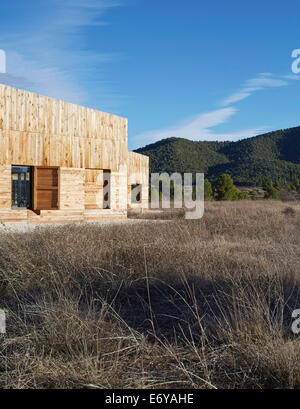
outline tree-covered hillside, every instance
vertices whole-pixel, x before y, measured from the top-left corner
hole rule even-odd
[[[206,177],[213,182],[223,173],[231,174],[235,184],[246,185],[261,185],[265,178],[276,180],[292,181],[300,177],[300,127],[297,127],[268,133],[236,142],[217,142],[193,141],[174,137],[165,139],[135,151],[150,157],[150,172],[181,172],[204,172]]]

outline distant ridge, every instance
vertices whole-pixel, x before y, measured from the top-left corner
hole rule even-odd
[[[146,146],[135,151],[150,157],[150,172],[166,172],[170,173],[177,172],[204,172],[206,177],[213,183],[221,173],[229,173],[237,185],[261,185],[263,180],[267,177],[289,181],[293,181],[296,177],[300,177],[300,126],[287,129],[275,131],[234,142],[219,142],[191,141],[183,138],[171,137]]]

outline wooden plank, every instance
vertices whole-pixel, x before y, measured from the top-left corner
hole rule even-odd
[[[34,173],[34,209],[37,210],[58,209],[59,186],[58,179],[58,168],[46,167],[36,167]]]
[[[85,175],[83,169],[66,168],[60,167],[60,209],[84,209],[84,187]]]
[[[127,169],[127,181],[128,185],[127,196],[127,206],[130,210],[131,208],[138,209],[147,209],[149,205],[148,203],[149,187],[149,157],[142,155],[130,151],[128,152]],[[141,191],[142,199],[140,203],[132,203],[131,198],[131,185],[135,185],[137,184],[141,185]]]
[[[85,182],[84,186],[85,198],[85,209],[103,209],[103,170],[97,169],[85,169]]]
[[[5,166],[0,166],[0,208],[1,210],[5,209],[10,210],[11,208],[11,166],[3,165]]]
[[[96,195],[100,195],[103,187],[94,181],[85,181],[85,168],[94,169],[101,173],[103,169],[111,171],[111,207],[115,210],[126,211],[128,203],[128,179],[133,179],[142,184],[143,207],[147,205],[147,199],[149,159],[141,155],[129,153],[127,146],[127,135],[128,123],[127,119],[111,114],[32,93],[0,84],[0,166],[20,165],[38,167],[51,167],[62,168],[57,183],[61,185],[56,198],[53,187],[45,189],[44,198],[40,199],[38,191],[42,191],[42,187],[34,190],[33,202],[40,207],[44,207],[51,202],[51,206],[58,200],[58,207],[69,210],[90,208],[97,205]],[[4,196],[0,198],[0,209],[4,207],[9,209],[11,199],[8,188],[4,188]],[[4,179],[10,174],[10,170],[6,170],[6,175]],[[1,175],[0,177],[0,193],[1,191]]]

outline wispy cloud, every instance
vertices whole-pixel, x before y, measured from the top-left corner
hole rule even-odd
[[[78,103],[85,103],[87,99],[85,92],[79,84],[92,78],[98,88],[98,93],[103,96],[108,94],[111,84],[101,80],[105,64],[118,60],[120,56],[113,53],[102,53],[97,46],[92,49],[86,46],[86,39],[82,28],[108,23],[104,19],[105,12],[109,9],[118,6],[119,2],[112,0],[52,0],[50,9],[45,9],[41,25],[32,24],[30,29],[26,28],[20,32],[2,38],[1,47],[7,51],[7,74],[0,74],[0,82],[5,84],[27,89],[44,94]]]
[[[258,90],[258,88],[245,88],[233,94],[221,102],[221,106],[227,106],[242,100],[245,99],[251,95],[254,91]]]
[[[270,128],[264,125],[226,133],[215,132],[213,128],[224,123],[229,121],[238,112],[237,108],[230,106],[249,97],[254,93],[269,88],[274,88],[283,87],[289,85],[288,80],[292,79],[295,80],[299,77],[284,76],[274,77],[272,73],[259,73],[253,78],[247,79],[240,90],[234,93],[225,99],[220,104],[223,108],[204,113],[201,113],[194,117],[190,118],[182,123],[162,129],[158,129],[142,133],[132,138],[132,144],[134,148],[139,147],[166,138],[173,136],[186,138],[192,140],[214,140],[218,141],[225,140],[229,140],[234,141],[249,137],[254,136],[269,130]]]
[[[300,76],[295,74],[291,74],[289,75],[284,75],[283,78],[289,80],[300,80]]]
[[[21,54],[8,52],[8,74],[0,74],[0,82],[7,85],[29,89],[33,91],[40,92],[48,96],[52,96],[59,99],[66,99],[71,101],[74,103],[80,103],[85,98],[83,92],[78,85],[78,88],[68,73],[60,70],[55,67],[48,67],[36,62],[32,60],[26,60]]]
[[[69,31],[70,32],[74,32],[78,27],[87,26],[94,26],[107,24],[108,23],[102,20],[100,22],[99,17],[102,17],[105,11],[113,7],[120,6],[120,2],[112,0],[64,0],[63,2],[60,0],[55,0],[57,9],[59,12],[59,16],[56,18],[54,23],[57,28],[61,27],[63,32]]]
[[[227,106],[231,104],[245,99],[252,95],[254,92],[262,90],[267,88],[287,86],[288,84],[287,78],[284,79],[280,78],[273,78],[273,73],[261,73],[254,78],[248,79],[240,90],[223,100],[220,105],[223,106]]]
[[[215,133],[212,128],[227,122],[229,119],[237,113],[237,109],[233,107],[228,107],[200,114],[174,126],[162,129],[158,129],[142,133],[134,137],[131,142],[134,148],[140,147],[168,137],[180,137],[192,140],[206,140],[210,141],[223,140],[238,140],[243,138],[252,136],[265,131],[266,127],[261,127],[243,130],[227,133]]]
[[[258,89],[262,89],[270,87],[280,87],[288,85],[288,82],[281,79],[266,77],[261,76],[256,78],[250,79],[245,82],[248,87],[252,87]]]

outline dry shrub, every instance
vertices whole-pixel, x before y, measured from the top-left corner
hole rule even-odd
[[[139,211],[135,210],[129,210],[128,213],[128,218],[131,219],[138,219],[159,220],[165,220],[182,219],[185,217],[185,213],[183,209],[179,209],[172,208],[168,209],[146,210]]]
[[[291,312],[299,306],[300,219],[298,203],[291,204],[294,217],[287,217],[284,204],[276,201],[207,203],[203,219],[188,221],[177,217],[169,221],[150,220],[132,224],[105,226],[94,224],[77,224],[53,227],[38,227],[32,232],[3,231],[0,235],[0,275],[1,307],[7,310],[7,334],[1,339],[0,384],[1,388],[169,388],[296,388],[300,386],[300,369],[299,338],[291,332]]]
[[[295,209],[292,207],[289,206],[285,208],[282,212],[284,214],[290,216],[294,216],[296,213]]]

